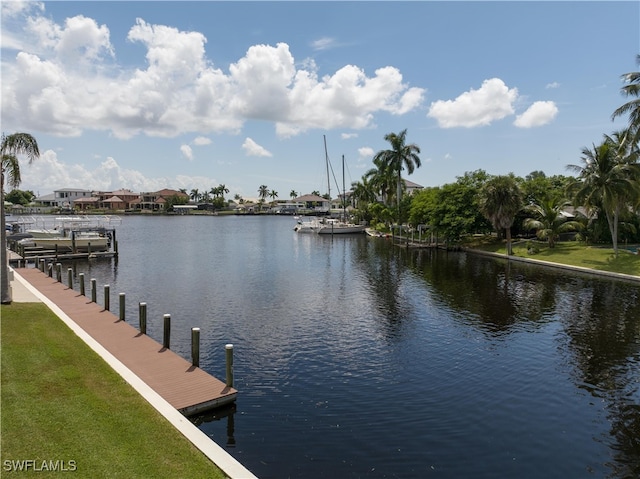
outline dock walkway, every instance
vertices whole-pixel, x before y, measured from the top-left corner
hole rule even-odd
[[[233,402],[237,396],[237,391],[186,360],[119,318],[111,312],[36,268],[21,268],[16,270],[26,281],[58,307],[82,329],[159,395],[183,414],[192,414]]]

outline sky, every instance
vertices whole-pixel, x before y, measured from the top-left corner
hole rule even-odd
[[[426,187],[451,183],[467,172],[481,169],[492,175],[513,174],[523,177],[533,171],[569,175],[566,165],[580,163],[581,149],[601,143],[603,136],[625,127],[627,118],[611,121],[613,111],[628,100],[621,95],[622,74],[640,69],[635,60],[640,51],[640,1],[497,2],[429,1],[224,2],[216,1],[90,1],[19,2],[1,1],[1,128],[4,135],[22,131],[35,136],[42,156],[31,165],[21,158],[21,188],[43,196],[63,187],[107,191],[125,188],[139,193],[165,188],[206,191],[223,184],[229,191],[226,197],[256,198],[261,184],[288,200],[291,193],[328,192],[324,139],[333,173],[330,183],[332,198],[342,186],[342,157],[347,188],[373,167],[373,155],[390,147],[384,136],[407,129],[406,141],[419,146],[421,165],[407,179]]]

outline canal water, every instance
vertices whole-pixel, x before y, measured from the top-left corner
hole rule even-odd
[[[117,304],[117,293],[126,292],[127,320],[137,326],[138,302],[147,302],[148,334],[161,342],[163,314],[172,314],[171,349],[190,359],[190,328],[201,327],[201,367],[217,377],[225,378],[224,346],[233,343],[235,387],[239,390],[236,408],[193,419],[197,426],[261,479],[304,478],[640,478],[640,285],[466,254],[392,247],[387,239],[296,234],[292,217],[194,217],[125,217],[117,230],[119,259],[78,263],[77,270],[98,281],[98,301],[104,284],[110,284],[111,304]]]

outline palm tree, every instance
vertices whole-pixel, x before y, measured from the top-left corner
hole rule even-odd
[[[629,120],[628,129],[633,143],[637,144],[640,139],[640,72],[631,72],[622,75],[622,78],[626,84],[621,88],[622,94],[626,97],[632,97],[634,98],[616,109],[612,115],[612,120],[620,116],[629,115]],[[640,53],[636,58],[637,65],[640,65]]]
[[[402,186],[401,171],[406,168],[409,175],[413,173],[414,169],[421,166],[421,161],[419,157],[420,149],[416,144],[405,144],[407,130],[405,129],[398,134],[392,133],[385,135],[384,139],[391,144],[391,149],[378,152],[373,159],[375,165],[377,159],[383,167],[382,169],[388,169],[395,173],[397,181],[397,189],[396,198],[398,221],[400,221],[400,205],[402,197]]]
[[[514,178],[510,176],[495,176],[486,182],[480,190],[479,207],[484,216],[489,220],[497,231],[504,229],[506,234],[507,255],[512,255],[511,238],[511,232],[510,230],[516,215],[522,206],[522,194]]]
[[[614,254],[618,256],[618,227],[620,214],[624,208],[638,199],[640,186],[640,166],[637,162],[638,155],[637,144],[632,142],[630,136],[625,132],[618,132],[610,136],[605,135],[604,141],[599,145],[593,145],[593,149],[583,148],[581,158],[583,165],[567,165],[568,169],[578,174],[576,182],[571,186],[576,204],[582,204],[589,209],[604,212],[606,217],[613,244]]]
[[[190,193],[190,197],[193,201],[197,203],[200,198],[200,194],[198,189],[192,189]]]
[[[382,201],[385,205],[389,205],[393,196],[392,192],[395,181],[395,172],[385,164],[383,158],[373,158],[374,168],[367,171],[363,177],[367,181],[368,181],[372,188],[380,194]]]
[[[17,155],[23,154],[26,155],[30,164],[40,156],[38,144],[34,137],[26,133],[16,133],[6,136],[2,135],[0,147],[1,160],[0,167],[0,273],[0,301],[3,305],[11,303],[12,299],[9,289],[8,272],[8,266],[5,213],[4,204],[4,188],[5,176],[10,187],[15,188],[20,185],[21,179],[19,162]]]
[[[274,190],[272,190],[267,194],[271,197],[272,201],[272,206],[275,202],[275,198],[279,197],[278,196],[278,192]]]
[[[224,184],[220,184],[218,187],[218,193],[222,198],[224,202],[224,195],[228,193],[229,193],[229,189]]]
[[[261,206],[265,202],[267,197],[269,194],[269,190],[267,185],[261,185],[258,190]]]
[[[291,190],[289,194],[290,198],[293,199],[294,199],[299,196],[298,192],[294,190]]]
[[[358,208],[361,203],[365,205],[376,201],[376,195],[374,189],[371,184],[365,176],[358,182],[353,182],[351,186],[352,190],[352,195],[355,201],[355,207]]]
[[[525,207],[525,211],[533,215],[524,220],[523,225],[525,229],[533,229],[537,230],[536,234],[539,239],[548,241],[549,248],[554,248],[556,240],[560,233],[579,230],[582,226],[580,222],[568,219],[563,213],[566,207],[570,206],[570,202],[552,195],[548,195],[536,202]]]

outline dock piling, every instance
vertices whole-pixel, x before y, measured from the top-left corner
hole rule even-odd
[[[233,344],[225,344],[226,368],[226,385],[229,387],[233,387]]]
[[[85,296],[85,277],[84,273],[80,273],[79,275],[80,291],[81,295],[84,296]]]
[[[56,263],[56,278],[58,282],[62,282],[62,264],[60,263]]]
[[[52,278],[53,276],[53,263],[49,263],[48,268],[48,276]]]
[[[97,290],[96,279],[92,278],[90,281],[91,285],[91,301],[94,303],[98,302],[97,301]]]
[[[200,366],[199,365],[200,347],[200,328],[195,327],[191,329],[192,355],[192,365],[196,367]]]
[[[171,315],[169,314],[165,314],[164,317],[163,341],[163,347],[167,349],[170,349],[170,333],[171,319]]]
[[[140,302],[139,305],[139,329],[141,333],[146,335],[147,312],[147,304],[144,302]]]
[[[69,289],[73,289],[73,270],[72,268],[68,268],[67,271],[67,279],[68,287]]]
[[[125,321],[125,293],[120,293],[119,296],[119,318],[121,321]]]
[[[104,309],[107,311],[111,310],[110,309],[110,285],[104,285]]]

